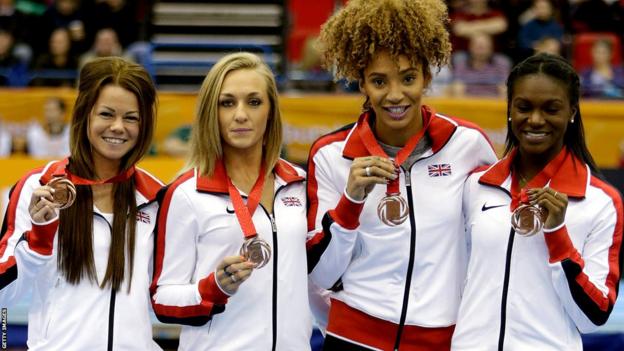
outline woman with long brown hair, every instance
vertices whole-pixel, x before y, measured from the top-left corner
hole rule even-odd
[[[152,340],[149,312],[149,287],[157,206],[155,195],[162,185],[159,181],[135,165],[148,150],[154,130],[156,111],[156,90],[148,73],[142,67],[119,58],[102,58],[87,64],[81,71],[77,97],[71,121],[70,157],[31,171],[13,187],[2,231],[0,246],[0,305],[9,306],[29,290],[33,291],[29,317],[29,331],[28,346],[30,350],[148,350],[159,349]]]

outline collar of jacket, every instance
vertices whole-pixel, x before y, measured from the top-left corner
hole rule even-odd
[[[137,206],[154,201],[159,190],[162,188],[163,184],[141,169],[137,167],[133,175],[135,182],[136,191],[139,193],[137,199]],[[39,180],[42,185],[47,184],[54,175],[64,174],[66,166],[69,162],[69,158],[64,158],[66,159],[51,162],[47,167],[45,171]]]
[[[224,168],[216,167],[214,172],[211,177],[197,175],[196,188],[198,191],[214,193],[219,193],[228,194],[228,188],[227,175]],[[293,166],[292,166],[287,162],[281,159],[280,158],[274,168],[274,172],[278,178],[282,180],[286,184],[305,180],[305,178],[299,175]]]
[[[589,182],[590,173],[586,165],[565,147],[564,147],[554,159],[550,161],[540,173],[535,176],[550,178],[549,186],[557,191],[561,193],[565,193],[568,197],[581,198],[585,197],[586,190]],[[517,148],[514,148],[507,156],[496,163],[487,170],[479,179],[479,183],[509,189],[511,183],[510,179],[513,162],[517,154]]]
[[[426,105],[422,105],[421,112],[423,119],[423,126],[429,122],[426,132],[432,143],[431,148],[433,153],[439,151],[448,141],[458,126],[452,123],[448,120],[437,116],[434,109]],[[361,114],[356,125],[352,130],[346,141],[343,151],[343,157],[349,159],[353,159],[357,157],[371,156],[366,148],[363,141],[360,136],[359,130],[363,123],[368,123],[372,117],[371,113],[368,111]]]

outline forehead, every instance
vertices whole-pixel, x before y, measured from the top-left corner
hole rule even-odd
[[[543,74],[530,74],[517,79],[513,85],[513,89],[512,100],[520,98],[537,102],[542,102],[552,100],[561,100],[567,103],[569,101],[568,88],[565,83],[553,77]]]
[[[383,50],[373,54],[368,63],[365,69],[365,73],[371,73],[375,72],[382,73],[386,73],[402,71],[409,69],[417,69],[420,67],[411,63],[407,56],[402,54],[397,57],[392,57],[388,51]]]
[[[254,92],[267,93],[267,83],[264,76],[254,69],[239,69],[227,73],[224,79],[221,90],[221,94],[249,93]]]

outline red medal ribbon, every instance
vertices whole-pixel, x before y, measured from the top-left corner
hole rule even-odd
[[[223,172],[226,176],[228,184],[228,193],[233,204],[235,213],[244,235],[247,240],[258,235],[252,220],[252,216],[258,205],[262,196],[263,187],[265,182],[265,166],[263,161],[261,166],[259,175],[250,192],[248,197],[247,204],[245,204],[242,197],[237,189],[232,182],[226,171],[222,159],[217,163],[217,167],[223,167]]]
[[[421,112],[423,117],[423,126],[419,132],[412,136],[404,146],[404,147],[399,150],[394,160],[394,164],[399,168],[411,154],[418,144],[424,135],[429,125],[430,120],[429,115],[424,108],[421,108]],[[358,129],[359,134],[367,151],[372,155],[388,158],[389,157],[379,144],[372,131],[369,123],[370,115],[367,111],[366,115],[361,126]],[[400,193],[399,178],[388,182],[386,194],[388,195]]]
[[[70,172],[67,167],[69,160],[67,159],[63,161],[64,165],[62,163],[63,168],[51,174],[55,177],[64,177],[71,181],[75,185],[99,185],[103,184],[116,183],[125,181],[129,179],[134,175],[135,171],[135,166],[133,166],[119,174],[110,178],[102,180],[92,180],[81,177],[71,173]]]

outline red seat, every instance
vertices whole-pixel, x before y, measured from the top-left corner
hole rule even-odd
[[[613,33],[603,32],[605,33],[580,33],[575,35],[573,41],[573,45],[572,62],[577,71],[580,71],[591,66],[592,62],[591,49],[593,44],[596,40],[605,39],[609,40],[611,42],[613,55],[612,60],[612,65],[621,64],[622,62],[622,44],[618,36]]]

